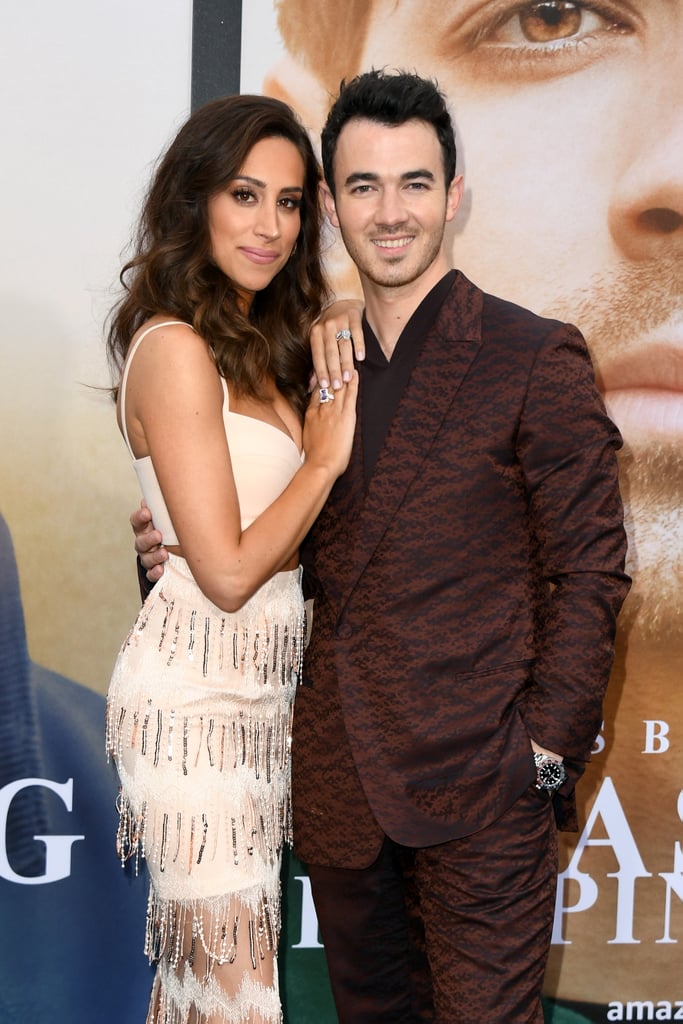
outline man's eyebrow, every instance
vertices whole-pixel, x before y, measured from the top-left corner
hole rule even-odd
[[[355,172],[347,177],[343,185],[347,186],[362,182],[378,182],[382,176],[375,173],[369,172]],[[415,170],[407,171],[400,175],[400,181],[409,181],[419,179],[424,179],[435,182],[435,175],[429,170],[420,168]]]
[[[355,172],[347,177],[344,184],[348,186],[360,182],[374,182],[378,181],[380,176],[377,174],[369,172]]]
[[[401,180],[408,181],[406,180],[422,179],[426,179],[431,181],[435,181],[435,175],[430,171],[426,169],[419,169],[407,172],[401,175]]]

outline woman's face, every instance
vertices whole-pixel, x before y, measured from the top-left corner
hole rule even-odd
[[[295,245],[301,226],[300,211],[303,194],[304,164],[301,155],[293,143],[286,139],[274,137],[262,139],[254,145],[238,174],[222,191],[209,198],[207,207],[212,256],[218,266],[234,283],[248,306],[256,292],[266,287],[287,262]]]

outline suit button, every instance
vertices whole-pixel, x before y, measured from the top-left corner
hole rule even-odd
[[[350,639],[353,635],[353,630],[351,626],[347,623],[343,623],[337,627],[336,632],[336,637],[340,639]]]

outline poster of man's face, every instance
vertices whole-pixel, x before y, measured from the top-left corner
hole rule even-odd
[[[578,324],[588,341],[606,407],[624,435],[621,468],[634,587],[622,616],[603,732],[580,792],[585,832],[566,843],[548,988],[563,998],[591,1005],[650,1000],[655,1008],[683,997],[675,983],[683,934],[683,699],[681,682],[683,562],[683,73],[683,0],[622,0],[599,2],[477,0],[291,0],[251,0],[243,9],[241,89],[277,95],[298,109],[315,140],[340,80],[372,67],[409,69],[436,80],[449,99],[458,144],[458,173],[464,174],[465,196],[448,236],[452,263],[483,288],[546,315]],[[353,271],[337,241],[329,262],[338,295],[358,290]]]

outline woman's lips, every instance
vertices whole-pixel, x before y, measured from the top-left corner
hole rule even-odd
[[[279,253],[272,250],[266,250],[248,247],[242,247],[241,252],[249,259],[256,264],[267,265],[275,261],[279,258]]]

